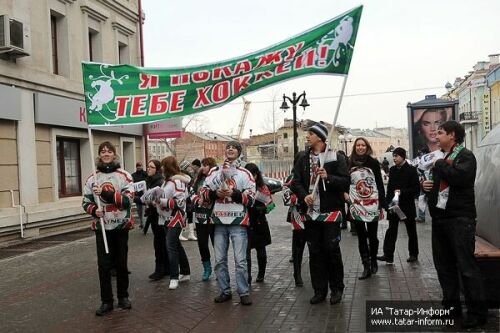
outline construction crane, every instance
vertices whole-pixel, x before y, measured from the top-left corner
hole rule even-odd
[[[239,125],[238,126],[237,136],[236,136],[238,140],[240,140],[242,136],[244,128],[248,113],[250,107],[251,101],[246,100],[244,97],[242,97],[243,101],[243,108],[241,116]]]

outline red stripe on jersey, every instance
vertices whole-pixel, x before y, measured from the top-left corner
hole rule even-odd
[[[132,183],[133,181],[133,179],[129,177],[128,173],[124,172],[123,169],[118,169],[114,172],[116,172],[124,176],[127,181]]]
[[[118,207],[122,208],[122,195],[120,193],[116,192],[115,193],[114,195],[115,205]]]

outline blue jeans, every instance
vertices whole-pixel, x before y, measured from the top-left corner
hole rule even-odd
[[[229,242],[230,240],[233,246],[235,265],[236,270],[235,274],[238,294],[241,296],[249,295],[248,272],[246,257],[247,247],[248,243],[247,228],[243,226],[229,225],[215,225],[214,239],[215,257],[215,271],[219,287],[224,294],[231,294],[230,279],[228,269],[228,254]]]

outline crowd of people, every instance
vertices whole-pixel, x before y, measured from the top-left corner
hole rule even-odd
[[[301,268],[304,248],[308,245],[310,274],[313,291],[310,304],[325,302],[330,289],[330,305],[341,302],[344,289],[344,270],[340,244],[343,225],[347,219],[356,232],[363,271],[358,278],[363,281],[378,272],[378,260],[393,265],[399,223],[404,221],[408,236],[408,264],[418,262],[418,243],[415,200],[422,190],[427,195],[432,223],[432,245],[434,261],[443,293],[443,306],[454,316],[462,316],[459,279],[463,282],[467,316],[463,327],[476,327],[486,323],[487,309],[484,302],[484,289],[474,254],[475,211],[474,196],[475,157],[463,144],[465,133],[462,126],[454,121],[446,121],[437,128],[437,141],[445,157],[435,161],[429,179],[419,179],[416,168],[408,163],[405,149],[398,147],[393,152],[394,165],[388,170],[389,180],[385,189],[381,172],[388,165],[379,163],[374,157],[369,140],[361,137],[355,140],[349,156],[328,148],[328,129],[321,121],[309,128],[306,137],[308,148],[295,156],[293,169],[286,181],[283,196],[284,204],[289,207],[286,219],[293,231],[292,240],[293,277],[297,287],[303,287]],[[96,232],[97,254],[102,303],[95,315],[102,316],[112,312],[114,305],[110,271],[116,270],[118,308],[129,309],[127,256],[128,248],[128,231],[133,227],[132,202],[136,201],[138,214],[144,212],[145,220],[140,216],[140,225],[145,233],[150,225],[154,235],[155,270],[148,278],[158,281],[169,275],[169,289],[177,289],[180,282],[190,281],[190,263],[182,244],[182,230],[188,229],[187,239],[197,239],[203,269],[202,280],[207,282],[212,274],[212,262],[220,292],[214,299],[215,304],[232,300],[228,262],[229,244],[232,244],[235,264],[234,276],[241,305],[251,305],[252,262],[251,253],[255,248],[258,272],[255,282],[264,282],[267,262],[266,248],[272,241],[266,214],[274,208],[273,199],[257,165],[250,163],[242,166],[240,157],[243,147],[235,140],[226,144],[224,163],[218,166],[211,156],[191,163],[179,162],[173,156],[147,162],[147,172],[142,172],[142,163],[137,163],[137,172],[131,175],[120,167],[114,146],[108,141],[98,147],[97,172],[88,178],[85,186],[83,204],[84,210],[95,218],[91,226]],[[379,256],[378,223],[383,218],[386,211],[389,224],[383,242],[383,254]],[[133,182],[145,180],[146,188],[134,193]],[[107,254],[100,226],[104,226],[109,250]],[[210,242],[215,259],[211,258]]]

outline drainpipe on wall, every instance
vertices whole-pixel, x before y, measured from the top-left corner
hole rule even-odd
[[[143,31],[143,22],[142,1],[138,0],[138,10],[139,22],[140,54],[140,66],[144,68],[144,52]],[[147,165],[148,161],[148,139],[147,134],[144,134],[145,133],[147,133],[147,124],[143,125],[143,126],[144,148],[145,146],[144,156],[144,160],[143,165]]]
[[[11,194],[11,206],[14,208],[19,208],[19,214],[20,228],[21,238],[24,239],[24,227],[23,222],[24,216],[23,212],[25,211],[25,207],[22,205],[21,204],[17,205],[15,203],[14,196],[14,192],[13,190],[9,190]]]

